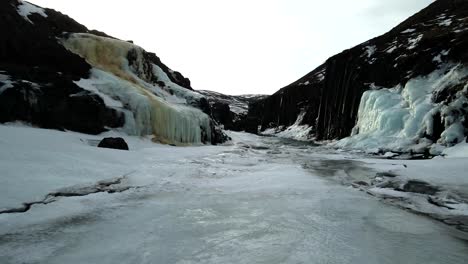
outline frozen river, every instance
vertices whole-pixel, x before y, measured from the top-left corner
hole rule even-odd
[[[375,198],[330,178],[336,171],[331,162],[322,162],[313,152],[314,147],[288,144],[279,139],[258,137],[235,134],[235,144],[231,146],[190,148],[165,148],[169,151],[145,149],[137,152],[139,164],[129,172],[115,193],[100,192],[83,196],[61,198],[49,204],[34,205],[28,212],[0,215],[0,263],[113,263],[299,263],[445,263],[468,263],[468,243],[454,230],[438,222],[383,203]],[[345,162],[336,165],[352,168],[354,163]],[[121,192],[122,186],[132,188]]]

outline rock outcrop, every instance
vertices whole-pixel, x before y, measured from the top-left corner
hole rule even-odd
[[[257,133],[257,126],[256,122],[247,116],[249,105],[267,97],[267,95],[239,95],[235,96],[231,95],[227,95],[216,92],[204,90],[197,91],[206,97],[209,104],[211,106],[212,116],[218,123],[224,126],[224,129],[235,131],[244,131],[252,133]]]

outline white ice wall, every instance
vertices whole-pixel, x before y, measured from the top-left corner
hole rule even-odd
[[[463,94],[468,88],[466,84],[464,89],[458,93],[455,100],[447,105],[441,103],[437,104],[432,101],[433,93],[458,84],[463,84],[463,80],[468,74],[468,69],[459,65],[448,65],[426,76],[416,78],[407,82],[404,87],[384,88],[366,91],[362,96],[358,115],[358,120],[352,136],[336,143],[337,147],[365,149],[371,152],[380,150],[407,151],[411,150],[417,152],[435,143],[449,145],[460,142],[464,139],[464,128],[462,124],[464,117],[454,115],[453,111],[461,109],[467,100]],[[422,137],[426,135],[432,135],[434,124],[433,115],[441,115],[446,128],[438,142],[432,142]]]

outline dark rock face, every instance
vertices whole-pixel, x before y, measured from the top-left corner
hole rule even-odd
[[[82,78],[88,78],[90,67],[84,59],[70,52],[57,42],[56,38],[64,32],[89,32],[86,28],[70,18],[55,11],[47,9],[47,19],[38,14],[32,14],[28,17],[32,23],[26,20],[18,14],[17,9],[18,2],[13,0],[0,2],[0,30],[2,34],[0,41],[0,73],[8,76],[11,87],[0,93],[0,122],[9,122],[18,120],[25,121],[44,128],[67,129],[85,133],[96,134],[106,131],[106,127],[119,127],[123,125],[124,120],[122,115],[113,109],[108,109],[101,98],[77,86],[74,82]],[[5,84],[0,81],[0,86]]]
[[[52,9],[43,9],[47,17],[37,13],[33,13],[24,18],[18,12],[18,7],[23,4],[17,0],[2,0],[0,4],[0,31],[3,35],[0,39],[0,123],[16,121],[24,121],[39,127],[70,130],[92,134],[98,134],[110,128],[122,127],[125,121],[124,116],[120,111],[106,107],[101,97],[76,85],[75,81],[89,77],[91,66],[82,58],[69,51],[60,44],[58,39],[62,39],[73,33],[88,33],[100,36],[113,38],[102,32],[88,29],[71,18]],[[170,70],[154,53],[143,52],[143,64],[136,63],[138,53],[131,50],[128,54],[128,59],[130,66],[135,73],[144,80],[150,83],[159,84],[164,89],[167,85],[163,80],[159,80],[153,70],[152,64],[158,65],[172,82],[191,91],[190,81],[178,72]],[[207,100],[203,98],[199,100],[186,101],[211,116],[211,109]],[[227,137],[218,129],[212,129],[212,141],[216,143],[224,142]],[[205,132],[204,138],[208,138],[208,132]]]
[[[129,148],[127,144],[123,138],[114,138],[108,137],[110,138],[105,138],[99,142],[98,147],[102,148],[106,148],[122,150],[129,150]]]
[[[402,23],[389,32],[330,58],[322,65],[302,78],[267,98],[254,103],[249,110],[249,116],[257,121],[262,130],[274,127],[289,126],[295,123],[300,112],[306,113],[301,123],[313,126],[312,132],[317,140],[337,139],[349,136],[352,129],[355,125],[361,97],[366,90],[382,87],[393,87],[406,84],[407,81],[413,78],[426,75],[437,69],[441,64],[449,62],[468,64],[468,20],[468,0],[439,0]],[[435,97],[436,102],[446,100],[455,94],[459,87],[451,87]],[[442,131],[439,126],[432,137],[437,139]]]
[[[227,95],[212,91],[200,90],[198,92],[204,95],[207,99],[211,108],[211,115],[216,122],[223,125],[225,129],[235,131],[245,131],[251,133],[257,133],[258,128],[257,127],[256,119],[247,116],[249,105],[267,97],[266,95],[243,95],[237,96]]]
[[[184,77],[180,72],[170,70],[165,64],[161,62],[160,58],[154,53],[148,52],[143,52],[143,60],[144,64],[142,69],[138,67],[135,67],[138,54],[136,50],[132,50],[128,53],[127,57],[130,67],[144,80],[150,83],[157,83],[164,87],[166,84],[162,80],[158,80],[158,77],[153,73],[151,64],[154,64],[161,68],[167,75],[171,81],[187,89],[192,90],[191,83],[189,79]]]

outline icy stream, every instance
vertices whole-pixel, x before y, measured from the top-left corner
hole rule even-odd
[[[61,198],[51,204],[34,206],[26,213],[0,215],[0,263],[163,263],[341,263],[468,263],[468,242],[452,229],[436,221],[382,203],[373,197],[330,179],[345,169],[364,173],[368,170],[351,161],[343,161],[335,166],[313,154],[314,146],[306,146],[273,138],[262,138],[234,133],[235,144],[231,146],[190,148],[167,148],[165,153],[148,149],[141,150],[138,167],[125,181],[131,188],[123,192],[90,194],[85,196]]]

